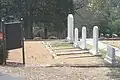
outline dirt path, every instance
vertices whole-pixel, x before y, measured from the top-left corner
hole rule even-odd
[[[49,53],[49,52],[42,43],[42,41],[25,41],[25,60],[27,65],[32,65],[41,64],[45,63],[44,64],[48,62],[52,61],[52,57]],[[7,62],[8,61],[21,62],[22,62],[22,49],[15,49],[17,50],[13,50],[9,51],[8,58]]]

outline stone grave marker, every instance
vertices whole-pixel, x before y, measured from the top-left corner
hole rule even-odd
[[[98,50],[98,35],[99,31],[98,33],[98,27],[96,25],[93,29],[93,45],[91,50],[89,51],[94,55],[99,55]]]
[[[112,34],[112,38],[117,38],[119,36],[116,34]]]
[[[82,27],[82,41],[80,45],[81,48],[83,49],[87,49],[86,40],[86,27]]]
[[[73,36],[74,24],[74,19],[72,14],[69,14],[68,17],[68,24],[67,22],[68,26],[68,31],[67,36],[67,40],[69,43],[73,43],[73,39],[74,41]]]
[[[75,46],[73,47],[79,47],[79,43],[78,36],[78,28],[75,28],[75,40],[73,45]]]
[[[108,45],[107,48],[107,53],[105,58],[103,59],[106,61],[110,63],[111,64],[116,64],[115,54],[115,50],[112,46]]]

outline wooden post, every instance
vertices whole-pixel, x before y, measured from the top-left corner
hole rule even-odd
[[[21,18],[21,34],[22,34],[21,38],[22,42],[21,40],[22,44],[22,53],[23,65],[25,65],[25,58],[24,45],[24,35],[23,31],[24,33],[23,26],[23,18]]]

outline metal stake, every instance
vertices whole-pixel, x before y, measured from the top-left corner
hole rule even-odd
[[[22,55],[23,63],[24,66],[25,64],[25,58],[24,45],[24,35],[23,31],[24,33],[23,26],[23,18],[21,18],[21,30],[22,38],[21,36],[22,42],[22,53],[23,57]]]

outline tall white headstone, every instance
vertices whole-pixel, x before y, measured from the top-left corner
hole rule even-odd
[[[94,54],[92,55],[99,55],[98,50],[98,31],[99,33],[98,28],[96,25],[93,29],[93,46],[91,51],[90,52]]]
[[[81,48],[83,49],[87,49],[86,40],[86,27],[82,27],[82,37]]]
[[[74,47],[79,47],[78,40],[78,28],[75,28],[75,36]]]
[[[74,41],[73,36],[74,24],[74,18],[72,14],[69,14],[68,17],[68,29],[67,38],[68,42],[73,43],[73,39]]]

